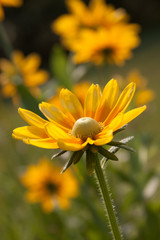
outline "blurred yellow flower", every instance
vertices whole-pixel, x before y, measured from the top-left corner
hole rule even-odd
[[[87,28],[93,29],[97,29],[99,27],[109,28],[118,23],[120,23],[127,22],[129,18],[124,9],[118,8],[120,9],[116,9],[111,5],[107,5],[104,0],[91,0],[88,7],[80,0],[66,0],[66,4],[70,13],[71,14],[66,14],[61,16],[56,20],[53,22],[52,27],[53,31],[54,31],[58,34],[63,36],[64,37],[73,37],[77,35],[80,29]]]
[[[3,6],[8,7],[18,7],[22,5],[23,4],[23,0],[0,0],[0,20],[1,22],[4,18],[4,13]]]
[[[118,24],[120,25],[116,25],[109,30],[104,28],[100,28],[96,31],[92,30],[81,30],[78,38],[74,39],[69,38],[64,40],[65,45],[75,53],[73,57],[74,61],[77,63],[89,62],[93,62],[96,64],[101,64],[105,61],[112,64],[122,65],[126,59],[128,59],[132,56],[131,51],[134,47],[138,46],[139,42],[136,31],[138,30],[137,25],[131,24],[133,25],[122,24]]]
[[[134,102],[135,106],[139,106],[145,104],[146,104],[154,100],[155,96],[155,92],[151,89],[147,87],[148,81],[147,83],[147,79],[142,76],[139,71],[135,70],[131,70],[125,79],[120,76],[116,76],[119,81],[119,83],[122,89],[124,86],[124,85],[129,83],[132,82],[136,83],[137,89],[134,99]]]
[[[130,83],[123,91],[119,97],[119,88],[116,80],[112,79],[106,85],[102,93],[99,86],[92,84],[85,95],[84,107],[80,102],[77,96],[67,89],[62,89],[59,94],[62,110],[49,103],[44,102],[39,105],[41,112],[46,116],[47,120],[45,120],[32,112],[24,109],[19,108],[19,113],[21,116],[30,126],[16,128],[13,132],[13,137],[22,141],[28,144],[34,145],[38,147],[52,149],[61,149],[65,151],[73,151],[78,152],[78,158],[85,151],[95,146],[95,149],[102,150],[101,146],[111,142],[113,138],[113,133],[134,119],[146,109],[146,106],[136,108],[125,113],[125,112],[133,97],[135,90],[135,83]]]
[[[75,63],[92,62],[96,64],[101,64],[104,60],[110,63],[119,64],[123,64],[125,60],[131,58],[131,50],[139,45],[140,41],[138,35],[139,29],[139,25],[135,24],[129,24],[128,21],[129,17],[124,10],[120,9],[115,10],[112,6],[106,4],[104,0],[91,0],[88,8],[82,1],[78,0],[68,0],[66,2],[71,14],[65,14],[60,17],[53,23],[52,28],[54,31],[62,37],[62,43],[70,50],[75,54],[73,58]]]
[[[28,188],[28,193],[27,191],[26,197],[29,202],[34,203],[38,202],[42,204],[42,208],[47,212],[51,212],[55,207],[59,207],[63,209],[68,208],[70,205],[70,199],[76,197],[78,194],[78,183],[71,170],[68,171],[62,175],[60,175],[60,168],[58,167],[53,166],[51,162],[46,158],[42,158],[38,164],[29,166],[24,174],[21,179],[22,183]]]
[[[11,97],[14,100],[18,98],[17,86],[20,84],[23,84],[33,93],[37,91],[37,87],[42,84],[48,80],[48,74],[46,71],[38,69],[41,63],[41,59],[39,55],[35,53],[30,54],[26,57],[24,57],[23,53],[19,51],[15,51],[12,55],[11,61],[10,61],[6,59],[0,59],[0,84],[2,93],[4,97],[9,98]]]

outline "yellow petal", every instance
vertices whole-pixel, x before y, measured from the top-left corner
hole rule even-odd
[[[102,97],[100,103],[100,104],[96,112],[95,119],[98,121],[103,122],[114,106],[117,100],[118,95],[119,91],[118,85],[116,80],[112,79],[106,85],[103,91]]]
[[[75,16],[67,14],[65,14],[61,16],[53,22],[52,26],[51,26],[53,31],[56,33],[61,35],[65,37],[66,36],[70,35],[70,37],[76,36],[75,35],[77,32],[78,27],[79,23],[77,18]],[[70,29],[70,31],[67,30]]]
[[[120,127],[122,123],[124,114],[123,113],[119,113],[111,122],[107,127],[108,127],[114,131],[118,130]]]
[[[47,81],[49,76],[47,72],[43,70],[40,70],[34,73],[30,73],[29,71],[29,74],[24,75],[24,84],[28,87],[35,87],[42,84]]]
[[[51,122],[49,122],[49,123],[45,125],[45,128],[48,135],[52,138],[58,141],[60,139],[67,139],[71,140],[76,138],[73,138],[70,134],[65,132],[64,130],[53,123]]]
[[[78,151],[84,148],[88,143],[87,141],[83,143],[82,144],[82,140],[78,139],[77,138],[77,143],[75,140],[69,141],[68,139],[64,139],[64,142],[61,138],[61,140],[57,141],[57,143],[60,149],[62,149],[68,151]]]
[[[87,94],[85,99],[84,108],[84,115],[85,117],[89,117],[94,118],[95,113],[99,104],[100,99],[101,95],[100,88],[98,84],[96,85],[92,84],[90,88],[88,89]]]
[[[12,54],[12,60],[15,65],[19,67],[20,67],[23,62],[24,58],[24,56],[22,52],[17,50],[18,51],[14,51]]]
[[[120,128],[125,125],[129,122],[131,121],[143,112],[146,108],[146,106],[141,106],[143,107],[136,108],[127,112],[128,113],[123,114],[123,119],[119,127]]]
[[[21,0],[1,0],[1,3],[6,6],[11,6],[16,7],[17,5],[17,7],[22,5],[23,3],[23,1]]]
[[[83,2],[79,0],[67,0],[67,6],[71,12],[72,13],[77,17],[80,19],[83,19],[85,14],[86,13],[88,12],[87,8]]]
[[[111,122],[112,119],[120,112],[125,112],[125,111],[130,103],[133,97],[135,91],[135,87],[136,87],[135,83],[131,82],[133,83],[128,84],[126,88],[124,89],[119,98],[116,104],[113,109],[108,116],[104,122],[105,126],[106,125]]]
[[[57,123],[61,125],[62,129],[63,128],[71,129],[73,126],[74,122],[73,122],[60,110],[56,107],[55,107],[51,104],[43,102],[43,103],[40,104],[39,107],[41,111],[46,117],[48,120],[52,122],[52,121]]]
[[[29,72],[33,72],[40,66],[41,60],[40,56],[38,54],[34,53],[30,54],[24,59],[23,72],[27,73]]]
[[[50,138],[45,138],[43,139],[23,139],[23,143],[24,142],[27,144],[33,145],[37,147],[48,149],[55,149],[59,148],[57,144],[57,142]]]
[[[67,115],[74,121],[82,117],[83,117],[83,109],[81,104],[76,96],[72,92],[67,89],[62,89],[60,93],[60,98],[61,104],[63,108],[66,113],[66,115]]]
[[[13,130],[13,136],[14,138],[22,140],[23,138],[27,138],[36,139],[47,137],[47,136],[44,130],[36,127],[34,126],[27,126],[23,127],[20,127]]]
[[[98,133],[95,137],[94,144],[97,145],[103,145],[109,143],[113,138],[113,131],[110,129],[105,129],[104,131],[99,134]]]
[[[32,126],[37,126],[35,127],[42,128],[43,130],[45,123],[46,125],[47,121],[43,119],[36,114],[30,111],[25,109],[19,108],[18,111],[20,115],[26,122]]]

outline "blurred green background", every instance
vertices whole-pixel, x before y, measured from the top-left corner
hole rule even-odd
[[[106,169],[106,173],[115,204],[118,217],[125,239],[130,240],[158,240],[160,235],[160,170],[159,157],[160,129],[159,125],[160,119],[160,100],[159,96],[160,86],[159,82],[160,74],[160,1],[142,0],[130,1],[123,0],[119,1],[107,1],[107,3],[112,3],[116,7],[123,7],[130,14],[132,22],[141,24],[141,44],[133,53],[133,58],[127,61],[123,67],[111,66],[97,68],[93,67],[88,71],[84,73],[83,78],[104,85],[104,83],[118,73],[125,77],[131,69],[137,69],[148,79],[148,86],[155,91],[156,97],[154,101],[148,105],[147,111],[141,116],[131,123],[124,136],[135,135],[135,137],[129,145],[136,149],[136,153],[127,153],[122,150],[118,153],[120,160],[119,162],[109,162]],[[83,180],[80,184],[80,192],[78,197],[72,200],[71,208],[65,211],[58,209],[49,214],[44,213],[39,204],[29,204],[24,198],[25,189],[20,182],[19,178],[21,174],[29,164],[36,163],[41,156],[48,156],[50,159],[54,151],[40,149],[15,140],[11,138],[12,130],[17,127],[23,126],[24,122],[19,116],[17,112],[17,107],[13,106],[12,102],[1,97],[0,100],[0,164],[0,204],[1,208],[0,221],[0,239],[5,240],[48,240],[55,239],[70,240],[74,239],[79,240],[95,240],[112,239],[105,227],[105,218],[96,184],[92,177],[87,176],[85,165],[83,161],[78,164],[76,169]],[[60,44],[59,37],[54,34],[51,30],[51,22],[59,16],[67,11],[63,0],[25,0],[24,5],[20,8],[5,8],[6,17],[3,24],[14,48],[21,50],[26,54],[33,52],[39,53],[42,58],[42,66],[51,73],[51,78],[48,85],[52,87],[55,94],[55,83],[57,79],[54,75],[50,65],[51,51],[55,44]],[[62,166],[64,159],[55,159],[55,164]],[[5,57],[3,49],[0,45],[0,57]],[[68,51],[64,52],[68,57]]]

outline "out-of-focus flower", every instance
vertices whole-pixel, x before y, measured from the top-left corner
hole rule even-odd
[[[4,13],[3,6],[8,7],[19,7],[23,4],[23,0],[0,0],[0,20],[1,22],[4,18]]]
[[[88,28],[91,29],[96,29],[99,27],[103,27],[108,29],[114,25],[118,23],[120,23],[127,22],[129,18],[124,9],[118,8],[120,9],[116,9],[111,5],[107,5],[104,0],[91,0],[88,7],[80,0],[66,0],[66,4],[70,13],[71,14],[66,14],[61,16],[55,21],[54,21],[52,25],[53,31],[54,31],[58,34],[63,36],[64,37],[72,37],[77,36],[78,33],[80,29]]]
[[[123,9],[119,9],[115,10],[113,6],[107,5],[104,0],[91,0],[88,8],[81,0],[69,0],[66,1],[68,8],[71,13],[63,15],[54,22],[52,26],[53,30],[62,37],[62,42],[67,48],[75,53],[74,60],[77,63],[89,62],[93,62],[97,64],[101,64],[105,60],[110,63],[119,64],[123,64],[125,60],[131,57],[131,50],[139,45],[139,39],[138,35],[139,29],[139,25],[135,24],[129,24],[128,21],[129,17],[128,16]]]
[[[29,166],[24,174],[21,179],[22,183],[28,188],[28,193],[27,191],[26,197],[29,202],[34,203],[38,202],[42,204],[42,208],[47,212],[51,212],[57,206],[63,209],[68,208],[70,205],[70,200],[78,195],[78,184],[76,179],[71,171],[72,170],[67,171],[64,175],[60,175],[60,168],[58,167],[53,166],[51,162],[46,158],[42,158],[38,164]]]
[[[35,53],[30,54],[26,57],[24,57],[23,53],[19,51],[15,51],[12,55],[11,61],[10,61],[6,59],[0,59],[0,84],[2,93],[4,97],[9,98],[13,98],[13,101],[18,98],[17,85],[22,84],[28,88],[31,92],[31,93],[36,94],[38,90],[38,86],[42,84],[48,80],[48,74],[46,71],[38,69],[41,63],[41,59],[39,55]]]
[[[77,63],[89,62],[93,62],[96,64],[101,64],[105,61],[112,64],[122,65],[126,59],[129,59],[132,55],[130,50],[139,45],[139,40],[136,33],[138,29],[136,25],[118,24],[120,25],[116,25],[110,29],[100,28],[97,31],[85,29],[80,31],[78,38],[74,39],[69,38],[64,40],[65,45],[75,53],[73,57],[74,61]]]
[[[93,151],[99,152],[103,155],[107,150],[101,146],[111,143],[113,137],[113,133],[134,119],[146,109],[146,106],[136,108],[125,113],[125,112],[131,101],[135,91],[135,83],[130,83],[123,91],[119,97],[119,88],[116,80],[112,79],[106,85],[102,93],[99,86],[92,84],[88,90],[85,97],[84,106],[79,101],[77,96],[67,89],[62,89],[59,94],[62,110],[59,109],[51,104],[44,102],[39,105],[41,112],[46,116],[47,120],[45,120],[32,112],[24,109],[19,108],[19,113],[21,116],[30,126],[28,126],[17,128],[13,131],[13,137],[23,141],[28,144],[34,145],[42,148],[61,149],[64,151],[72,151],[74,152],[71,158],[70,163],[79,161],[85,150],[87,154]]]
[[[147,79],[142,76],[139,71],[135,70],[132,70],[127,76],[124,80],[124,78],[120,76],[116,76],[120,85],[121,89],[122,88],[127,84],[131,82],[132,82],[136,83],[137,89],[134,99],[134,102],[135,106],[139,106],[145,104],[146,104],[154,100],[155,96],[155,92],[151,89],[147,87],[148,83]]]

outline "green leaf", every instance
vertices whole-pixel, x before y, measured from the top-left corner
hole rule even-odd
[[[60,156],[66,152],[67,151],[63,150],[55,154],[51,157],[51,160],[55,159],[55,158]]]
[[[58,81],[60,86],[67,87],[65,88],[71,89],[72,87],[71,76],[70,78],[69,72],[67,68],[67,57],[65,53],[61,47],[59,46],[55,46],[52,51],[52,53],[50,63],[51,71],[53,75],[57,80]]]
[[[118,161],[118,158],[111,152],[110,152],[104,148],[99,146],[98,148],[98,152],[104,156],[105,158],[110,159],[116,161]]]

